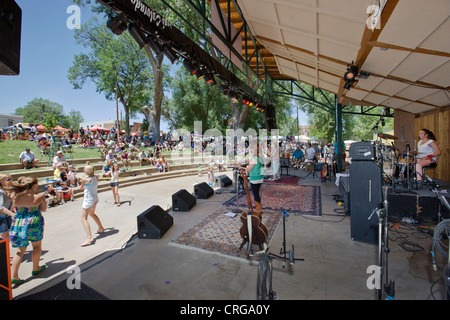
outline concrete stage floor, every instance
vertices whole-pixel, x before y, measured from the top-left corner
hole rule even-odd
[[[154,204],[166,209],[171,206],[171,195],[183,188],[191,192],[194,184],[207,181],[207,176],[186,176],[119,189],[122,202],[122,207],[112,206],[112,192],[101,193],[97,213],[108,230],[96,238],[95,244],[87,247],[79,247],[86,237],[80,221],[82,199],[49,209],[45,214],[45,230],[41,263],[47,265],[47,269],[38,276],[31,277],[31,250],[27,251],[19,273],[26,282],[13,290],[14,299],[70,300],[75,299],[150,300],[256,300],[257,262],[172,245],[170,242],[212,213],[216,208],[235,194],[227,192],[216,194],[206,200],[197,200],[197,204],[188,212],[170,212],[174,219],[174,226],[160,239],[130,239],[137,231],[137,216]],[[277,295],[277,300],[376,300],[376,291],[367,287],[368,267],[377,264],[378,246],[354,241],[350,238],[350,217],[341,213],[342,207],[331,197],[340,192],[334,181],[320,182],[320,178],[310,176],[305,178],[306,171],[290,169],[289,174],[301,176],[300,185],[321,185],[322,217],[290,215],[286,222],[286,241],[288,248],[295,246],[295,258],[305,259],[283,269],[280,261],[273,261],[273,289]],[[441,272],[432,271],[430,251],[432,242],[432,234],[425,234],[428,229],[407,225],[400,225],[400,229],[392,228],[390,233],[389,276],[395,283],[395,300],[442,300],[444,296],[442,280],[433,286],[434,299],[430,294],[433,283],[442,276],[442,261],[438,260]],[[278,255],[282,246],[283,236],[281,223],[270,244],[270,251]],[[67,270],[72,266],[80,268],[81,289],[69,289],[67,283],[73,283],[74,273]],[[405,245],[404,239],[424,249],[416,251],[417,246]],[[90,219],[92,231],[97,231],[95,223]],[[429,222],[429,226],[434,227],[436,222]],[[225,172],[232,178],[232,171]]]

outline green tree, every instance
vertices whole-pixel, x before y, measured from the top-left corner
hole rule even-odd
[[[152,86],[152,73],[150,64],[145,54],[141,51],[133,38],[127,32],[117,37],[106,28],[106,22],[99,23],[97,18],[92,19],[76,32],[75,37],[78,43],[90,49],[89,53],[82,53],[75,56],[73,64],[68,73],[68,77],[74,88],[81,89],[86,81],[90,80],[94,83],[98,92],[104,94],[106,99],[111,101],[115,100],[117,93],[117,98],[124,108],[125,116],[126,133],[130,134],[129,121],[131,114],[138,111],[143,106],[149,103]]]
[[[64,110],[63,106],[58,103],[50,101],[51,100],[40,98],[35,98],[28,102],[25,106],[17,108],[15,111],[15,115],[20,115],[24,117],[24,122],[29,123],[43,123],[49,114],[54,118],[55,125],[66,125],[66,117],[64,114]]]
[[[203,80],[197,80],[196,76],[191,76],[184,68],[180,68],[177,72],[171,84],[172,90],[172,98],[169,104],[164,110],[163,115],[168,120],[170,125],[175,128],[184,128],[190,131],[194,130],[194,121],[201,121],[203,130],[213,129],[212,128],[224,131],[228,126],[228,121],[230,114],[230,109],[227,97],[225,97],[217,86],[212,87]]]

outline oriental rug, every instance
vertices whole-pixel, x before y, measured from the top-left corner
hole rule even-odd
[[[296,176],[281,176],[279,180],[274,180],[264,179],[264,183],[273,183],[284,184],[297,185],[300,178]]]
[[[231,257],[250,259],[258,259],[257,255],[249,257],[246,244],[239,250],[243,240],[240,233],[240,230],[243,224],[240,218],[241,212],[232,217],[225,214],[234,212],[233,210],[224,206],[220,206],[216,211],[203,220],[198,224],[171,242],[170,244],[190,249],[196,249],[209,251],[209,252],[222,254]],[[272,237],[276,230],[281,218],[280,212],[271,212],[267,211],[262,216],[262,222],[268,230],[268,238],[266,242],[270,244]],[[254,253],[260,250],[257,245],[253,245]]]
[[[289,185],[285,184],[269,183],[263,183],[260,190],[262,208],[263,212],[268,211],[282,212],[284,209],[291,214],[301,214],[317,216],[322,216],[321,199],[321,193],[320,186]],[[248,204],[245,191],[241,191],[238,195],[225,202],[224,206],[232,208],[248,209]],[[250,191],[251,200],[254,205],[254,200],[252,192]]]

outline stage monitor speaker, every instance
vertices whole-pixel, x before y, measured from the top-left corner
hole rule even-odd
[[[349,190],[350,195],[351,233],[351,238],[356,241],[372,244],[378,243],[378,217],[376,213],[372,214],[375,208],[383,208],[382,185],[382,170],[377,164],[371,161],[353,161],[350,165]]]
[[[205,182],[204,182],[202,183],[201,183],[194,185],[194,194],[197,199],[207,199],[213,195],[214,193],[214,189],[211,187]]]
[[[179,190],[179,191],[172,195],[172,209],[175,211],[179,211],[186,212],[196,205],[196,198],[186,190],[184,189]]]
[[[216,186],[220,187],[221,188],[227,187],[232,185],[232,180],[226,175],[220,175],[215,178],[215,182]]]
[[[14,0],[2,0],[0,3],[0,75],[18,75],[20,72],[20,62],[21,40],[22,11],[21,9]]]
[[[137,217],[138,233],[138,238],[149,239],[158,239],[162,238],[165,233],[173,226],[173,217],[164,210],[159,206],[154,205],[142,213]]]

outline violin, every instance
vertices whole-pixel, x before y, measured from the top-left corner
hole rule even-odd
[[[243,213],[240,218],[242,223],[240,230],[240,234],[243,239],[252,237],[248,242],[253,244],[257,244],[261,246],[265,243],[268,237],[268,231],[266,227],[262,222],[262,218],[261,213],[255,212],[254,213],[247,180],[247,173],[245,169],[239,169],[239,171],[243,180],[246,193],[249,210]],[[248,219],[249,213],[251,218],[252,219]],[[248,235],[251,234],[251,236]]]

